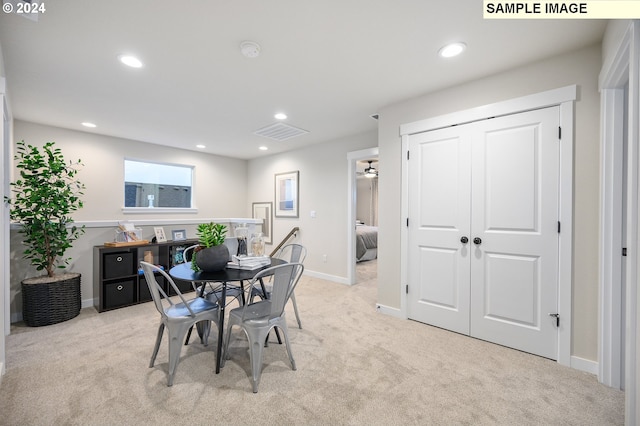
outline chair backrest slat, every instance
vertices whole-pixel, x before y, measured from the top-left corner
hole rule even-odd
[[[306,256],[306,248],[299,244],[292,243],[284,246],[278,251],[274,257],[284,260],[290,263],[304,263]]]
[[[301,263],[287,263],[268,268],[259,272],[253,279],[249,288],[259,284],[259,280],[267,276],[273,276],[271,294],[269,300],[271,304],[271,309],[270,318],[274,318],[282,315],[284,311],[287,302],[298,282],[304,268]]]
[[[155,265],[151,264],[147,262],[141,261],[140,264],[141,265],[154,302],[158,311],[164,316],[166,315],[163,304],[163,299],[172,306],[174,304],[164,291],[157,281],[154,272],[157,272],[164,276],[166,280],[189,312],[191,317],[195,317],[195,314],[171,277],[164,271]],[[160,297],[161,292],[164,297],[164,299]]]

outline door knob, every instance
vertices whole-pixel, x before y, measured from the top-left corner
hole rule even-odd
[[[482,242],[481,238],[477,237],[473,239],[473,243],[477,245],[480,245]]]
[[[461,237],[460,241],[462,241],[460,242],[464,244],[468,243],[469,240],[468,239],[466,236],[462,236],[464,237]]]

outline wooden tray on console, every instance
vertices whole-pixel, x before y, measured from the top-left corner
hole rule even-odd
[[[132,246],[145,245],[149,244],[149,240],[137,240],[139,241],[121,242],[106,242],[105,241],[104,246],[109,247],[123,247]]]

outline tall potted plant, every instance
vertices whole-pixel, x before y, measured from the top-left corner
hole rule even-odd
[[[229,252],[227,247],[224,243],[227,229],[226,225],[211,222],[207,223],[199,224],[196,231],[199,241],[199,246],[195,248],[191,266],[196,271],[201,271],[212,272],[221,270],[225,268],[229,260]]]
[[[10,214],[11,219],[21,224],[20,232],[25,246],[24,257],[39,271],[45,271],[45,275],[23,280],[21,284],[23,300],[23,318],[25,323],[30,326],[48,325],[68,320],[78,315],[81,307],[80,273],[63,273],[63,269],[69,264],[70,258],[65,258],[64,253],[80,235],[84,234],[84,226],[76,228],[70,215],[83,206],[81,199],[85,186],[76,179],[81,160],[67,163],[60,149],[55,147],[55,142],[48,142],[41,148],[27,144],[22,141],[17,143],[16,156],[19,178],[11,183],[13,199],[4,199],[11,205]]]

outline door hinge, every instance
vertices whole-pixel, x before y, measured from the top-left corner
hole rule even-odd
[[[549,316],[554,317],[555,317],[556,321],[556,326],[559,327],[560,325],[560,315],[557,313],[549,313]]]
[[[407,160],[411,159],[410,158],[410,151],[407,151]]]
[[[561,127],[559,127],[558,130],[558,137],[561,141]]]
[[[557,232],[560,233],[561,233],[561,223],[562,222],[558,221],[557,226]]]
[[[622,256],[627,256],[627,248],[625,247],[623,248],[622,249]]]
[[[405,290],[407,295],[409,292],[409,287],[410,286],[406,285],[406,289]]]
[[[406,218],[406,226],[409,227],[409,218]]]

